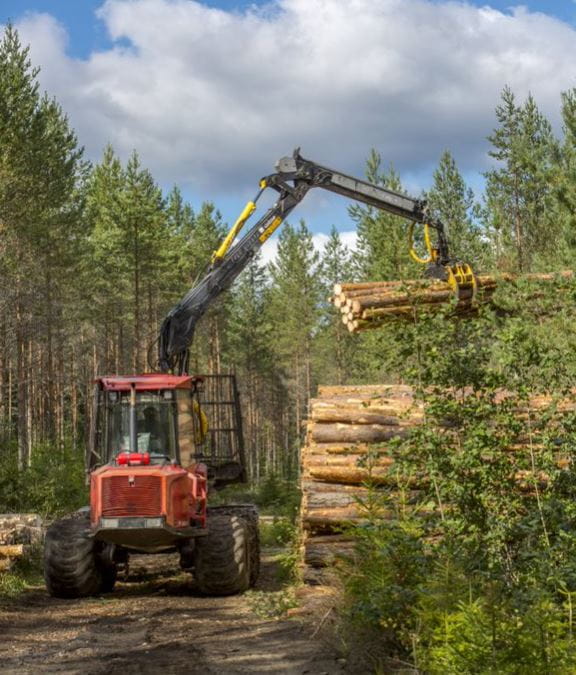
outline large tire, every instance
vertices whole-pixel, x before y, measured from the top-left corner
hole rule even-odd
[[[208,518],[214,515],[221,515],[226,514],[240,516],[246,520],[248,525],[249,545],[250,575],[249,587],[253,587],[256,583],[258,579],[260,570],[260,547],[259,524],[259,515],[257,507],[252,504],[233,504],[208,508]]]
[[[104,569],[97,556],[96,543],[90,535],[89,516],[84,513],[78,513],[54,522],[47,530],[44,547],[44,575],[48,592],[52,597],[73,598],[94,595],[111,590],[115,581],[115,569]]]
[[[195,578],[199,590],[206,595],[220,596],[237,594],[247,590],[251,584],[251,563],[250,528],[247,520],[240,515],[223,512],[212,512],[208,518],[208,534],[197,539],[194,560]]]

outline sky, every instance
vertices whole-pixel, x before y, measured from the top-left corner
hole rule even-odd
[[[166,190],[177,183],[195,208],[205,199],[214,201],[230,223],[256,191],[260,177],[273,172],[275,161],[300,145],[303,156],[353,175],[362,176],[371,147],[399,172],[406,190],[417,196],[431,185],[433,172],[443,151],[450,150],[469,184],[479,193],[483,184],[482,173],[490,167],[488,136],[496,125],[494,110],[504,85],[510,85],[521,103],[530,92],[560,134],[560,93],[576,86],[576,2],[529,0],[517,4],[508,0],[259,0],[0,0],[0,24],[14,22],[24,43],[30,45],[33,64],[41,66],[40,85],[60,102],[91,160],[97,162],[108,142],[124,160],[136,148],[142,161]],[[354,235],[345,199],[317,191],[310,195],[291,219],[305,218],[320,245],[333,224],[353,243]],[[274,249],[274,241],[266,246],[268,257]]]

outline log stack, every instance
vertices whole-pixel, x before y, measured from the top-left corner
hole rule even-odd
[[[367,385],[363,386],[320,386],[318,397],[310,401],[306,440],[301,456],[302,468],[302,498],[301,513],[303,573],[304,581],[310,584],[328,584],[332,566],[339,556],[349,554],[353,549],[353,541],[342,531],[345,524],[361,521],[363,515],[357,499],[368,496],[368,490],[363,484],[369,479],[375,485],[390,485],[393,457],[386,450],[386,443],[392,439],[404,437],[408,430],[423,421],[423,405],[414,400],[412,389],[405,385]]]
[[[570,269],[556,274],[531,274],[520,277],[506,274],[496,276],[476,275],[476,293],[469,287],[456,293],[449,283],[433,279],[352,283],[335,284],[331,302],[341,311],[343,322],[350,332],[358,332],[379,327],[388,320],[401,318],[408,319],[437,310],[439,306],[449,307],[454,316],[470,314],[478,304],[490,301],[499,285],[520,280],[535,282],[550,282],[559,277],[572,279],[573,273]]]
[[[10,569],[11,565],[19,558],[26,555],[33,547],[42,541],[44,534],[42,519],[36,514],[0,514],[0,572],[4,572]]]
[[[338,386],[320,386],[317,398],[310,401],[305,444],[301,452],[302,474],[302,502],[300,515],[302,538],[302,565],[304,581],[310,585],[332,584],[333,564],[342,556],[349,556],[355,547],[346,532],[346,525],[361,522],[365,517],[365,510],[358,502],[384,488],[393,502],[400,489],[405,503],[419,503],[418,511],[423,517],[433,509],[421,504],[421,489],[427,482],[426,474],[414,477],[408,485],[398,486],[391,441],[402,437],[424,421],[425,410],[422,401],[415,399],[411,386],[397,384],[392,385]],[[505,451],[510,453],[511,470],[520,491],[534,493],[535,479],[541,487],[546,484],[547,476],[518,469],[519,452],[532,450],[538,453],[537,419],[551,404],[551,396],[533,396],[528,405],[515,408],[515,415],[519,420],[527,419],[530,413],[531,427],[536,435],[519,437]],[[559,414],[576,411],[576,403],[572,400],[564,400],[555,406]],[[568,469],[571,460],[559,452],[556,460],[559,467]],[[395,517],[391,509],[378,514],[383,517]],[[450,424],[445,422],[447,444],[450,438]],[[505,400],[510,394],[502,391],[496,401]],[[374,487],[366,488],[367,481]]]

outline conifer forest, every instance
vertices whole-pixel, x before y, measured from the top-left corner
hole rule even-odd
[[[334,284],[420,279],[423,268],[408,256],[407,221],[373,207],[350,202],[347,221],[335,223],[321,251],[313,243],[314,226],[294,215],[279,229],[277,255],[266,265],[258,255],[199,323],[190,352],[190,373],[236,375],[241,398],[249,491],[273,491],[276,501],[291,500],[301,485],[301,449],[306,445],[310,473],[314,468],[314,433],[327,405],[340,427],[375,405],[379,415],[398,414],[403,433],[378,440],[370,450],[358,444],[351,460],[365,471],[351,499],[339,478],[311,495],[302,512],[319,534],[318,540],[294,538],[294,569],[303,550],[314,586],[331,541],[335,541],[340,639],[363,644],[374,672],[471,673],[576,673],[573,605],[576,600],[576,481],[573,465],[576,430],[576,278],[559,272],[573,268],[576,251],[576,88],[557,92],[562,126],[554,129],[531,95],[521,100],[504,82],[488,139],[491,162],[480,194],[470,189],[448,147],[431,170],[425,195],[433,214],[445,224],[452,252],[479,274],[514,278],[468,318],[454,318],[450,306],[351,334],[333,302]],[[8,25],[0,40],[0,512],[37,512],[50,518],[86,504],[84,461],[91,422],[94,377],[149,372],[156,367],[155,343],[163,317],[201,277],[231,224],[223,222],[217,203],[188,203],[177,185],[164,190],[141,160],[139,147],[125,160],[108,144],[97,162],[89,161],[64,109],[39,84],[37,67],[14,27]],[[367,385],[392,386],[420,407],[413,426],[399,414],[358,391]],[[379,150],[366,148],[365,178],[372,183],[403,193],[402,177]],[[332,497],[342,514],[336,540],[329,541]],[[346,247],[339,232],[356,230],[356,247]],[[334,467],[347,467],[333,439]],[[537,274],[549,275],[546,285],[529,281]],[[357,550],[352,565],[344,551]]]

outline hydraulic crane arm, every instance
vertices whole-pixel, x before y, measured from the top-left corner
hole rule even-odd
[[[405,218],[414,223],[423,223],[428,257],[422,260],[411,247],[411,255],[420,262],[429,264],[429,276],[446,278],[445,268],[451,264],[447,241],[442,224],[436,220],[429,220],[425,202],[341,173],[302,158],[297,148],[292,157],[281,158],[276,165],[277,172],[260,180],[260,190],[254,200],[249,202],[212,259],[212,264],[207,273],[168,314],[162,323],[158,344],[158,365],[163,372],[173,370],[184,374],[187,369],[187,353],[193,337],[196,324],[210,306],[223,291],[227,290],[261,247],[312,188],[319,187]],[[278,200],[245,234],[233,247],[236,236],[255,209],[257,200],[266,188],[275,189],[279,194]],[[428,228],[436,229],[436,247],[431,246]]]

